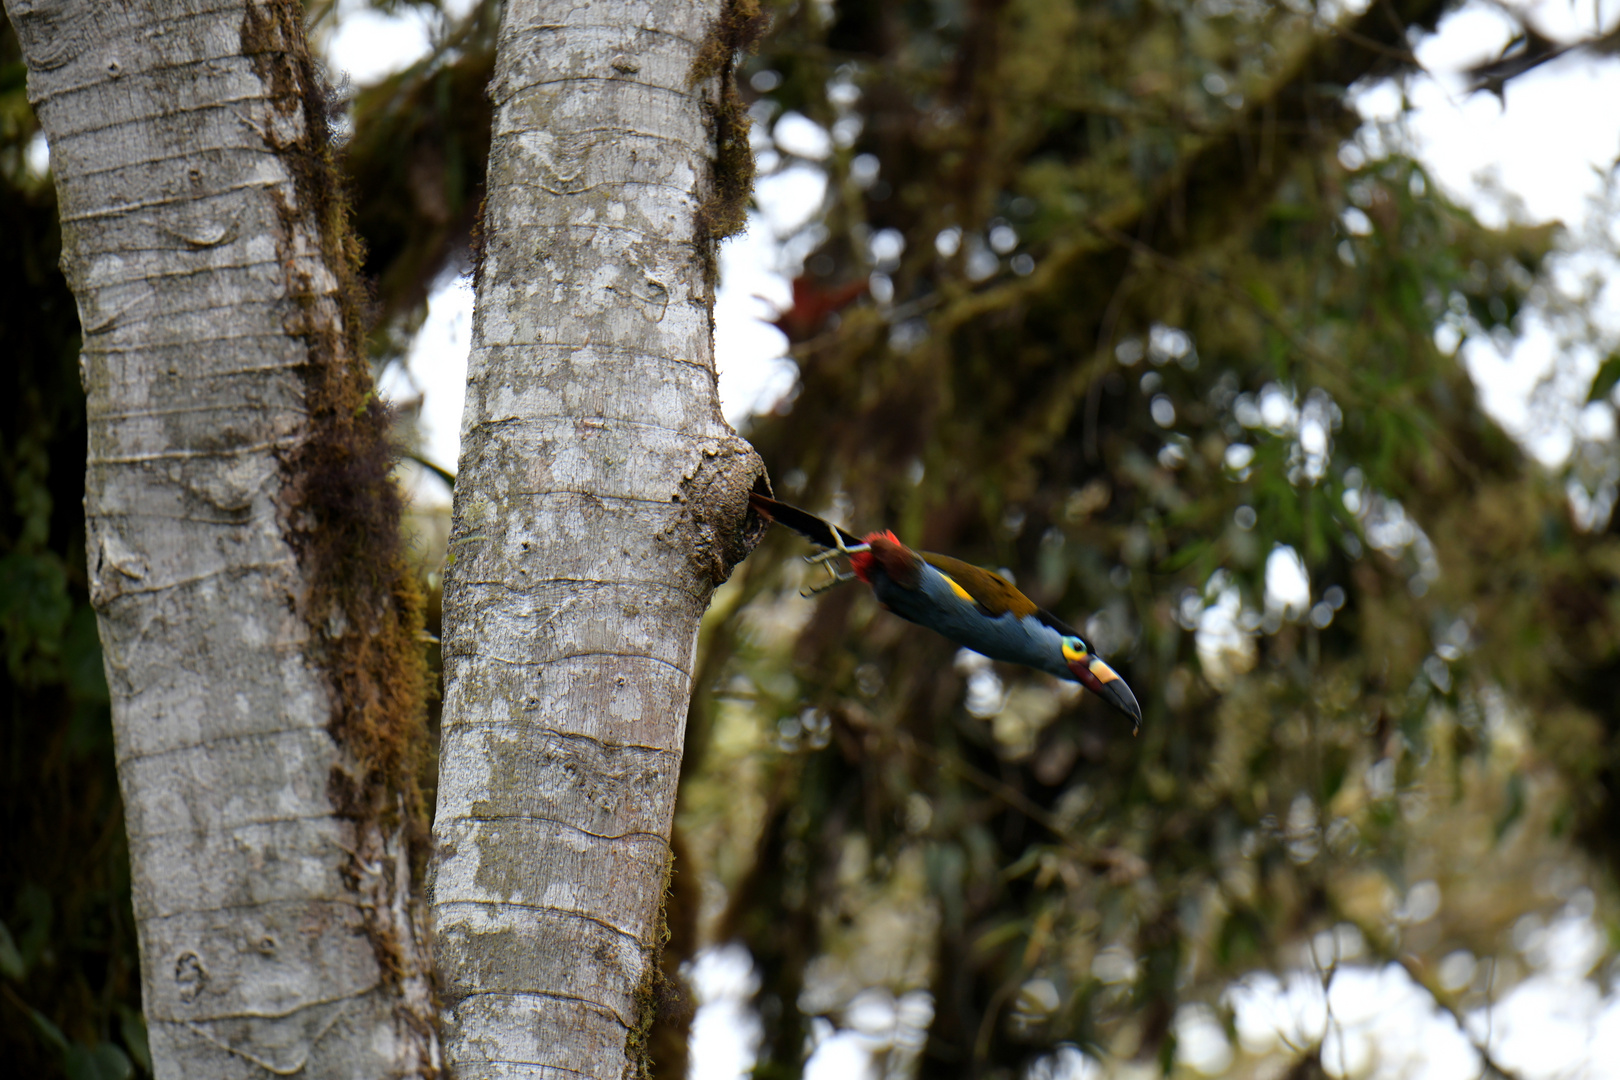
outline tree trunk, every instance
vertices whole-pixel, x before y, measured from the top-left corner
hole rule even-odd
[[[6,0],[28,64],[29,91],[50,144],[63,230],[63,268],[79,304],[89,425],[86,507],[89,574],[111,690],[120,783],[126,806],[145,1013],[158,1077],[372,1077],[433,1074],[437,1055],[425,961],[410,903],[413,783],[422,735],[419,605],[399,550],[385,413],[371,400],[343,208],[333,193],[323,97],[310,64],[297,2]]]
[[[749,178],[729,68],[745,4],[659,0],[583,4],[517,0],[507,5],[491,92],[495,119],[444,610],[446,683],[432,904],[448,1063],[460,1078],[580,1075],[618,1077],[648,1072],[644,1036],[656,1010],[660,912],[671,863],[668,845],[699,620],[712,592],[758,536],[745,502],[764,468],[719,414],[711,337],[713,238],[735,220]]]

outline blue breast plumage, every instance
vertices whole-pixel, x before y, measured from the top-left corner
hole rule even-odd
[[[993,617],[984,612],[952,578],[925,562],[919,566],[917,586],[911,589],[897,582],[879,567],[873,570],[870,583],[878,600],[896,615],[937,632],[954,642],[993,659],[1026,665],[1064,679],[1074,679],[1060,650],[1062,634],[1029,615],[1019,616],[1009,610]]]

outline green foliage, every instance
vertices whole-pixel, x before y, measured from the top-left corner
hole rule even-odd
[[[1175,1015],[1258,968],[1286,971],[1314,934],[1353,931],[1363,962],[1413,955],[1421,967],[1462,948],[1516,970],[1504,930],[1612,866],[1615,703],[1598,690],[1617,668],[1614,535],[1573,531],[1561,489],[1480,411],[1467,373],[1435,344],[1437,327],[1512,334],[1558,233],[1552,228],[1487,229],[1445,198],[1388,131],[1363,133],[1344,96],[1353,81],[1396,74],[1412,33],[1433,29],[1439,3],[1381,5],[1336,34],[1285,5],[848,3],[782,5],[747,74],[766,71],[756,124],[790,110],[852,134],[827,160],[832,189],[805,277],[823,291],[881,270],[894,299],[847,308],[834,328],[794,348],[801,380],[791,403],[747,431],[773,470],[779,494],[862,530],[892,525],[908,542],[1020,573],[1020,584],[1117,660],[1147,711],[1135,742],[1106,711],[1022,670],[999,670],[1000,697],[974,705],[975,672],[942,641],[882,613],[856,590],[799,600],[792,537],[767,541],[716,607],[699,682],[722,698],[695,702],[681,824],[729,900],[708,933],[748,944],[761,975],[762,1075],[797,1075],[813,1016],[835,1021],[862,987],[930,991],[936,1012],[915,1067],[924,1075],[1009,1075],[1065,1042],[1141,1061],[1172,1062]],[[1278,544],[1298,552],[1312,587],[1304,610],[1266,608],[1267,561]],[[1420,881],[1437,881],[1445,900],[1437,916],[1403,924],[1397,903]],[[900,259],[875,266],[867,241],[884,228],[905,238]],[[1443,991],[1426,979],[1442,1007],[1474,1008],[1479,990]],[[1228,633],[1197,633],[1226,604]]]
[[[71,602],[68,596],[66,574],[60,559],[48,554],[32,556],[14,552],[0,559],[0,633],[3,637],[8,673],[18,684],[35,684],[59,673],[57,661],[60,657],[63,632],[67,624]]]

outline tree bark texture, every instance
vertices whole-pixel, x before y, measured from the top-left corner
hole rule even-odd
[[[89,577],[111,690],[119,777],[126,808],[145,1011],[157,1076],[216,1079],[285,1076],[376,1078],[437,1072],[429,974],[410,898],[411,742],[420,711],[419,609],[394,543],[398,513],[382,411],[371,402],[341,204],[332,194],[325,114],[295,2],[226,0],[6,0],[28,64],[29,92],[49,141],[63,227],[63,266],[81,317],[89,434],[86,506]]]
[[[646,1071],[645,1034],[654,1013],[672,818],[699,620],[713,591],[758,538],[745,498],[764,473],[759,459],[720,416],[713,357],[710,223],[726,183],[715,133],[729,75],[702,77],[723,13],[721,0],[620,0],[584,5],[556,0],[514,0],[507,7],[491,89],[495,118],[444,609],[446,678],[432,902],[447,1061],[458,1077],[622,1077]]]

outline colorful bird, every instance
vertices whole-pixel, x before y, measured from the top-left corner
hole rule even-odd
[[[861,539],[805,511],[758,494],[750,494],[750,506],[763,517],[795,531],[824,550],[806,560],[826,566],[831,580],[804,592],[807,597],[856,578],[870,585],[877,599],[894,614],[935,631],[955,643],[994,659],[1020,664],[1081,684],[1133,721],[1133,734],[1140,729],[1141,708],[1125,681],[1089,648],[1073,629],[1037,605],[999,575],[953,558],[909,549],[890,531],[874,532]],[[839,573],[831,560],[846,557],[851,572]]]

